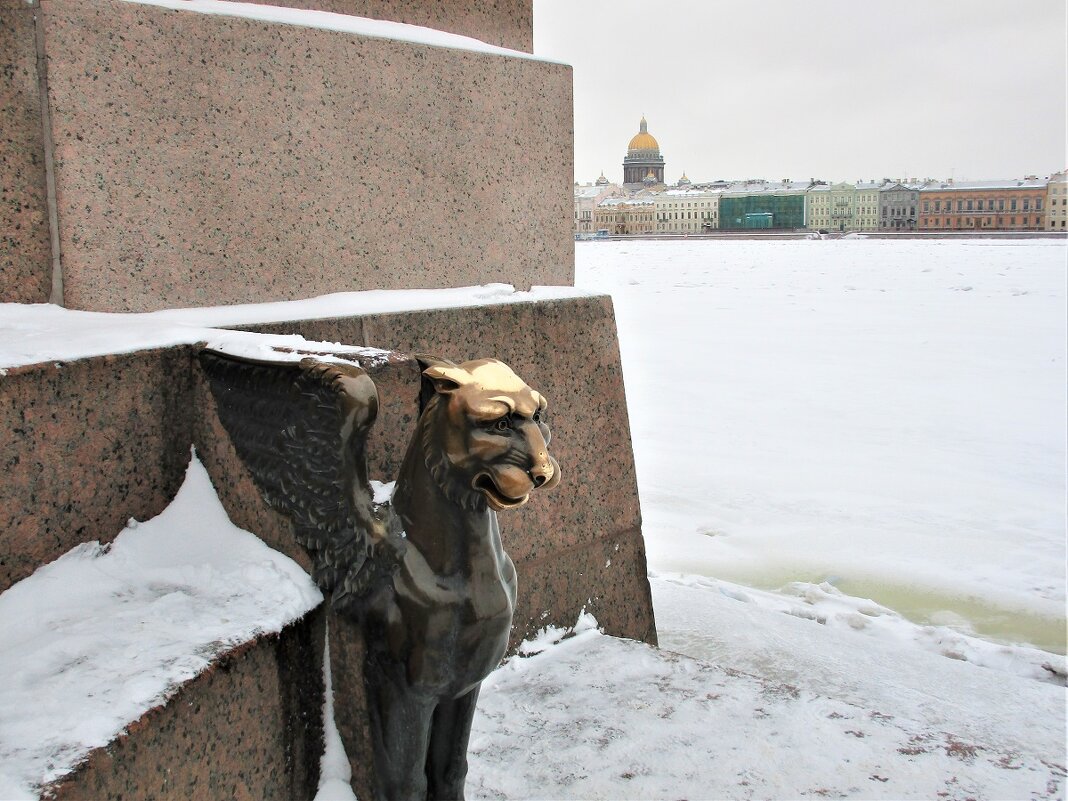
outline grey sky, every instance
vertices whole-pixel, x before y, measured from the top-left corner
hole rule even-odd
[[[1064,0],[809,0],[660,0],[535,0],[535,53],[574,65],[576,181],[593,181],[602,170],[614,182],[622,179],[621,162],[643,112],[666,160],[666,179],[673,184],[684,170],[692,180],[755,178],[849,180],[881,178],[1003,178],[1048,173],[1066,168],[1066,5]]]

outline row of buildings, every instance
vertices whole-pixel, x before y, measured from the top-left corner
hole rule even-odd
[[[664,184],[664,157],[643,116],[638,133],[632,138],[624,162],[624,184],[611,184],[602,174],[595,184],[575,185],[574,224],[576,235],[613,234],[691,234],[716,230],[799,229],[831,232],[880,231],[1068,231],[1068,181],[1064,172],[1041,178],[1036,176],[1000,181],[891,180],[830,183],[813,179],[808,182],[755,180],[693,184],[685,174],[673,188]]]

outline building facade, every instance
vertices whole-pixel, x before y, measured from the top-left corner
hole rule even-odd
[[[630,188],[638,188],[663,185],[665,162],[661,154],[658,142],[648,131],[646,118],[642,116],[639,131],[630,141],[626,155],[623,161],[624,185]]]
[[[594,213],[598,204],[607,197],[622,194],[622,189],[617,185],[613,185],[607,182],[601,183],[599,178],[597,183],[593,185],[575,185],[574,190],[574,234],[591,234],[597,231],[594,220]]]
[[[722,193],[719,204],[719,228],[726,230],[793,229],[803,229],[805,225],[805,197],[811,183],[800,184],[784,180],[779,185],[761,181],[749,181],[733,185]]]
[[[675,189],[659,193],[653,198],[656,218],[656,229],[658,233],[673,233],[682,234],[699,233],[718,229],[719,192],[688,189]]]
[[[631,197],[608,197],[601,201],[594,211],[594,231],[605,231],[610,235],[650,234],[656,232],[655,200],[650,197],[635,198]]]
[[[812,230],[843,232],[858,230],[857,213],[857,188],[852,184],[844,182],[829,185],[823,182],[814,182],[806,194],[806,226]]]
[[[855,223],[857,231],[876,231],[879,227],[879,191],[882,184],[878,182],[870,182],[858,181],[855,186]]]
[[[947,230],[960,231],[991,230],[1045,230],[1046,224],[1047,180],[1030,176],[1024,179],[1004,181],[930,182],[920,191],[919,230]]]
[[[1063,171],[1050,176],[1047,187],[1045,226],[1046,230],[1065,232],[1068,228],[1068,186],[1068,172]]]
[[[880,188],[878,194],[878,229],[882,231],[911,231],[917,228],[919,202],[919,191],[917,187],[897,182],[886,181]]]

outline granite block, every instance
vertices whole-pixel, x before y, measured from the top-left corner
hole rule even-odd
[[[463,0],[285,0],[286,7],[319,10],[411,24],[472,37],[491,44],[525,52],[533,52],[533,10],[531,0],[492,0],[474,3]],[[269,0],[251,0],[256,3],[267,4]]]
[[[0,5],[0,302],[37,303],[48,302],[51,290],[51,249],[47,202],[44,147],[34,22],[37,10],[23,2],[4,0]]]
[[[585,545],[557,552],[543,559],[516,562],[518,594],[510,645],[513,649],[524,639],[530,638],[546,626],[569,627],[574,625],[581,612],[586,611],[595,617],[600,628],[608,634],[657,644],[657,639],[643,538],[638,528]]]
[[[9,369],[0,379],[0,429],[7,433],[0,440],[0,464],[5,478],[0,484],[0,592],[84,541],[108,542],[120,533],[131,516],[143,521],[157,515],[172,499],[183,480],[190,453],[192,414],[189,401],[191,375],[190,348],[180,347]]]
[[[640,526],[640,514],[624,386],[611,301],[607,296],[552,301],[425,311],[364,317],[366,345],[405,351],[435,353],[458,362],[492,355],[509,364],[527,383],[548,398],[548,421],[552,434],[550,450],[561,465],[562,483],[553,491],[532,494],[530,502],[518,511],[499,515],[505,546],[514,560],[538,559],[552,552]]]
[[[73,772],[46,789],[45,796],[64,801],[79,799],[231,799],[252,801],[310,799],[316,795],[323,747],[322,674],[324,610],[321,606],[275,635],[264,635],[225,654],[184,686],[166,703],[146,713],[108,746],[91,752],[87,760]]]
[[[487,283],[570,284],[573,279],[571,69],[555,64],[110,0],[42,0],[66,306],[80,309],[125,311],[294,299],[347,290],[459,286]]]

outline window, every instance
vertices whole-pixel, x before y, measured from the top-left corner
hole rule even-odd
[[[970,198],[966,203],[966,207],[968,211],[972,211],[973,209],[973,202]]]
[[[1040,198],[1035,200],[1035,210],[1039,212],[1042,208],[1042,199]]]
[[[935,201],[934,210],[937,212],[941,210],[941,203],[940,199]]]
[[[1025,198],[1023,201],[1023,207],[1022,207],[1024,211],[1030,210],[1030,199]]]
[[[928,201],[924,201],[923,206],[923,210],[925,213],[929,211],[929,203]]]
[[[958,199],[957,204],[957,211],[959,212],[963,210],[963,201]]]
[[[1010,210],[1015,211],[1017,208],[1017,199],[1013,198],[1010,202]]]
[[[1003,212],[1005,207],[1005,203],[1004,199],[999,199],[998,202],[998,210]]]
[[[988,202],[988,210],[993,210],[994,208],[994,201],[995,200],[991,199]]]

